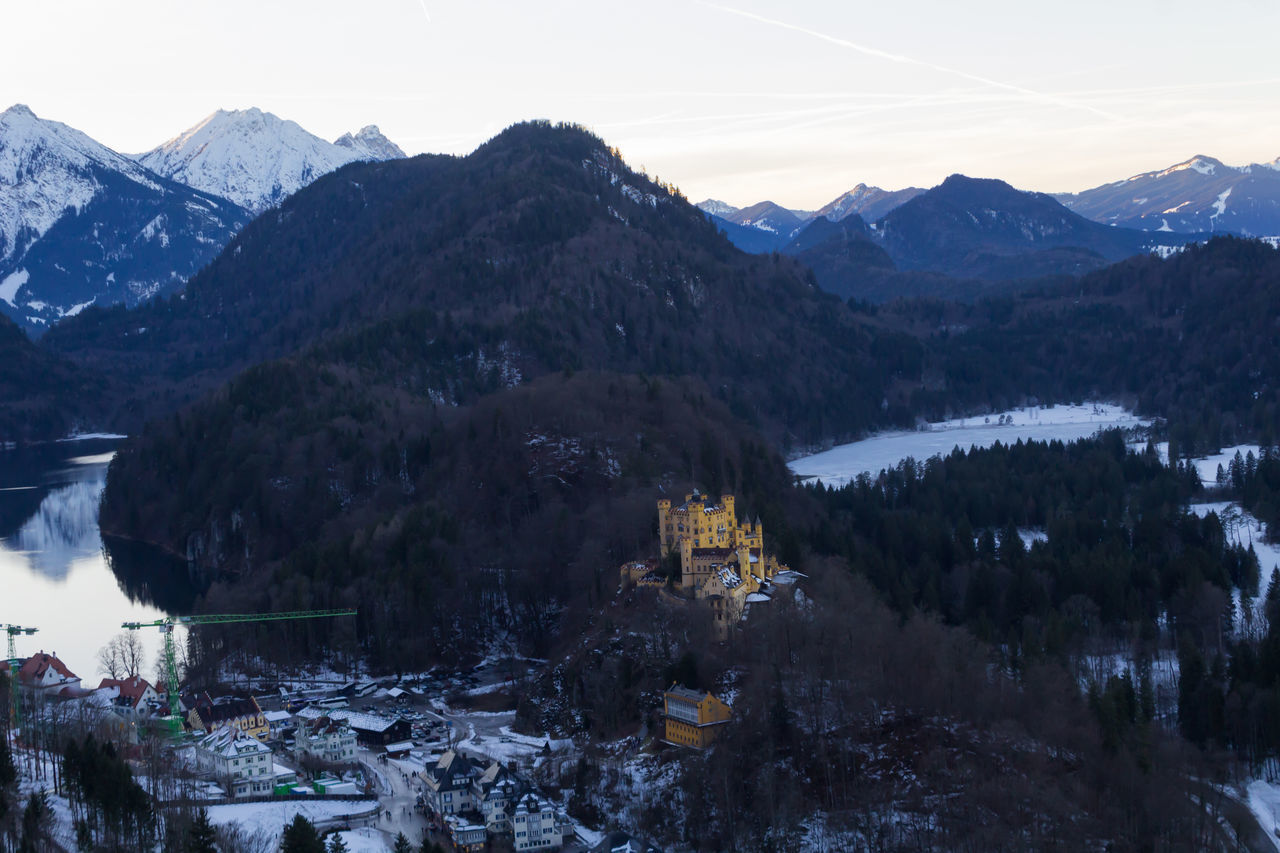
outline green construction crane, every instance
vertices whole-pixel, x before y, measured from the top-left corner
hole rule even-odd
[[[177,664],[173,630],[176,624],[183,626],[290,620],[356,615],[356,610],[340,609],[298,611],[262,614],[227,614],[180,616],[168,617],[150,622],[124,622],[121,627],[131,630],[154,627],[159,629],[164,635],[165,648],[166,688],[171,720],[175,733],[179,730],[181,718],[181,706],[178,685]]]
[[[7,658],[10,668],[10,683],[9,688],[11,701],[13,725],[20,728],[20,717],[21,705],[19,700],[18,681],[21,660],[16,656],[15,637],[19,635],[31,635],[37,632],[37,628],[24,627],[8,624],[0,626],[8,635]]]

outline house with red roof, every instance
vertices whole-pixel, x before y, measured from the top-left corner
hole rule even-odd
[[[116,679],[104,678],[98,686],[97,691],[114,691],[114,695],[106,694],[116,711],[127,717],[150,716],[152,708],[163,703],[163,699],[157,690],[145,679],[136,676],[125,679]]]
[[[20,668],[18,676],[20,685],[54,695],[73,696],[81,693],[81,679],[73,673],[69,669],[56,655],[41,651],[26,660]]]

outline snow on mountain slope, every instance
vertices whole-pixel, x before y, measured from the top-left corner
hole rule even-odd
[[[381,161],[406,158],[404,151],[384,136],[376,125],[367,125],[355,134],[345,134],[334,141],[334,145],[351,150],[357,154],[359,159],[369,161]]]
[[[136,303],[161,291],[178,286],[215,254],[248,219],[247,211],[224,199],[216,198],[165,179],[64,124],[38,118],[28,107],[17,105],[0,114],[0,309],[32,333],[91,304]]]
[[[880,188],[859,183],[851,190],[843,194],[817,211],[815,217],[823,217],[832,221],[839,221],[850,215],[857,214],[868,222],[873,222],[881,218],[895,208],[925,191],[920,188],[910,187],[894,191],[887,191]]]
[[[109,169],[154,189],[159,187],[143,168],[65,124],[39,119],[26,105],[16,104],[0,114],[0,262],[8,259],[44,235],[69,207],[81,210],[99,190],[100,185],[93,175],[94,169]]]
[[[1280,174],[1275,163],[1234,167],[1210,157],[1198,155],[1183,162],[1164,169],[1140,174],[1075,194],[1060,194],[1055,197],[1075,212],[1099,222],[1156,231],[1228,231],[1250,236],[1280,235]]]
[[[255,108],[240,110],[219,110],[186,131],[138,158],[140,163],[163,176],[212,194],[228,198],[256,213],[276,205],[317,178],[350,162],[368,159],[375,149],[385,152],[394,147],[371,125],[351,139],[351,146],[332,144],[306,131],[296,123]]]

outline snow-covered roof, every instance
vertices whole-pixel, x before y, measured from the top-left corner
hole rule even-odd
[[[288,721],[293,715],[287,711],[265,711],[263,715],[268,724]]]
[[[234,728],[224,727],[202,737],[197,743],[197,748],[224,758],[239,758],[261,754],[271,754],[272,750],[264,744]]]

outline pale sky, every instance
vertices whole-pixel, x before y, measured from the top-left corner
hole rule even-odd
[[[1076,191],[1205,154],[1236,166],[1280,157],[1280,4],[1272,0],[1074,0],[876,0],[626,0],[364,0],[360,3],[205,0],[59,0],[4,4],[5,49],[0,52],[0,108],[26,102],[39,116],[65,122],[123,153],[150,150],[216,110],[258,106],[328,139],[373,123],[408,152],[465,153],[513,122],[536,117],[583,124],[619,148],[630,163],[678,186],[693,202],[711,196],[739,205],[769,199],[792,208],[817,208],[859,182],[885,187],[933,186],[952,173],[1002,178],[1025,190]]]

